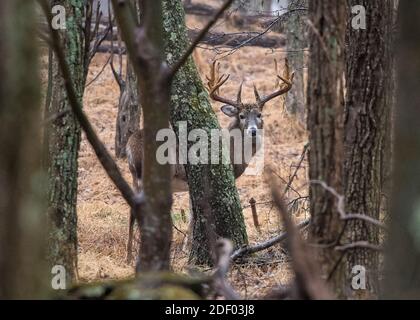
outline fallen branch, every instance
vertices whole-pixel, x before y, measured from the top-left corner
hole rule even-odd
[[[252,32],[226,33],[219,33],[213,32],[208,34],[201,39],[200,44],[203,44],[211,46],[219,46],[219,49],[225,47],[252,46],[264,48],[280,48],[285,46],[286,42],[285,38],[283,36],[275,35],[264,35],[257,37],[258,33]],[[126,54],[126,49],[124,46],[120,48],[111,46],[111,45],[103,43],[97,48],[97,52],[104,53],[111,52],[115,54],[119,54],[121,49],[121,54]],[[199,31],[190,29],[188,32],[189,37],[192,38],[196,37]],[[116,35],[112,36],[116,38]]]
[[[230,258],[233,262],[234,261],[241,257],[267,249],[287,239],[288,237],[287,231],[282,233],[270,239],[260,243],[254,245],[242,247],[234,252],[233,253]],[[297,229],[302,229],[308,226],[310,222],[310,218],[301,222],[297,225]]]

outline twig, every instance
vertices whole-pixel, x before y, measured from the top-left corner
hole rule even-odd
[[[176,73],[185,63],[195,48],[198,44],[204,37],[210,29],[217,21],[227,8],[232,4],[233,0],[226,0],[219,10],[215,14],[206,25],[192,42],[188,48],[178,61],[171,67],[168,73],[168,79],[171,79]]]
[[[104,144],[100,141],[87,117],[82,109],[81,103],[75,91],[73,84],[71,73],[61,46],[59,33],[48,23],[52,39],[52,43],[65,84],[66,89],[71,108],[75,116],[79,122],[86,135],[86,137],[94,150],[99,160],[110,178],[121,193],[126,202],[133,208],[137,208],[140,204],[137,201],[133,191],[122,175],[117,165],[108,152]],[[38,0],[48,21],[52,21],[51,9],[47,0]]]
[[[300,160],[294,172],[284,190],[283,195],[283,196],[287,194],[288,190],[290,189],[293,182],[305,158],[305,156],[309,146],[309,143],[306,143],[304,147],[302,152]]]
[[[316,180],[311,180],[310,183],[319,185],[332,194],[337,200],[337,210],[339,214],[341,219],[345,221],[350,220],[362,220],[382,228],[386,230],[387,228],[385,224],[378,220],[363,214],[353,213],[345,213],[345,200],[344,196],[340,195],[335,189],[327,185],[324,181]]]
[[[298,293],[297,298],[306,299],[331,299],[332,295],[320,277],[320,269],[315,260],[312,256],[306,245],[302,240],[296,227],[290,217],[285,204],[284,205],[283,197],[278,190],[279,188],[274,179],[272,177],[271,184],[272,195],[275,203],[279,210],[284,222],[286,230],[289,234],[290,252],[292,256],[292,261],[293,267],[296,277],[296,285]]]
[[[355,242],[339,246],[336,246],[334,249],[338,251],[346,251],[352,249],[359,248],[363,248],[372,250],[377,251],[383,251],[383,248],[380,246],[375,245],[370,243],[366,241],[357,241],[359,242]]]
[[[98,79],[104,71],[106,67],[110,62],[111,58],[112,60],[113,53],[111,53],[104,65],[103,65],[101,69],[94,77],[90,82],[86,84],[85,88],[87,88],[88,87]]]

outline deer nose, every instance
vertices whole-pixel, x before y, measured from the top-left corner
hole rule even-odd
[[[250,128],[250,132],[251,136],[255,137],[257,134],[257,129],[255,128]]]

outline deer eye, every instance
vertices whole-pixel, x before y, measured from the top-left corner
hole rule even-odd
[[[239,115],[240,119],[243,119],[241,120],[245,119],[245,115],[241,114]]]
[[[262,116],[262,114],[260,113],[256,116],[259,118],[263,117]]]

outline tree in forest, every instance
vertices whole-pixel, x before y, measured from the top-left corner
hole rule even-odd
[[[41,118],[37,39],[33,35],[36,25],[35,7],[33,1],[21,0],[2,0],[0,4],[0,70],[2,77],[0,84],[0,143],[2,150],[0,154],[0,299],[15,299],[44,298],[47,287],[44,251],[45,245],[44,239],[45,221],[44,203],[45,179],[41,166]]]
[[[192,165],[187,163],[186,168],[194,218],[193,239],[190,260],[198,264],[205,264],[211,262],[210,244],[208,237],[208,215],[214,222],[213,229],[217,236],[232,240],[233,244],[237,248],[247,244],[247,235],[241,206],[231,166],[221,163],[206,165],[202,164]],[[187,132],[198,128],[206,131],[209,137],[211,129],[221,129],[212,108],[192,58],[191,57],[175,76],[171,96],[171,123],[178,135],[179,121],[187,121]],[[175,1],[163,0],[163,22],[167,62],[171,66],[177,61],[188,46],[188,41],[185,23],[185,13],[180,0]]]
[[[311,0],[309,4],[309,32],[310,52],[308,76],[308,92],[307,96],[308,114],[307,122],[309,133],[309,156],[310,201],[311,223],[309,231],[309,241],[319,248],[319,260],[323,276],[329,279],[334,288],[339,287],[342,270],[336,270],[335,266],[339,258],[338,252],[334,247],[342,229],[342,222],[336,205],[337,199],[322,183],[332,188],[338,193],[343,194],[342,175],[343,147],[342,118],[344,103],[343,93],[344,57],[345,24],[346,18],[346,3],[339,1],[335,2],[318,0]]]
[[[288,12],[285,21],[285,28],[287,39],[287,57],[290,63],[296,71],[295,72],[294,85],[290,92],[286,95],[286,107],[289,112],[297,115],[299,120],[303,123],[306,115],[306,86],[305,84],[306,50],[308,46],[307,27],[306,21],[307,17],[308,0],[290,0],[288,6]]]
[[[49,181],[48,214],[49,228],[48,257],[51,267],[55,265],[63,265],[66,270],[66,278],[69,284],[75,279],[77,264],[77,215],[76,211],[77,199],[78,156],[81,134],[79,125],[70,107],[65,88],[65,81],[61,74],[55,54],[51,64],[51,97],[46,106],[45,119],[54,119],[46,125],[44,133],[44,165],[48,172]],[[90,25],[85,29],[83,28],[84,20],[87,10],[91,10],[91,1],[87,1],[87,8],[84,0],[52,0],[51,5],[62,5],[66,10],[66,30],[60,30],[62,42],[66,53],[67,61],[70,67],[78,98],[82,101],[91,52],[90,43]]]
[[[387,246],[385,264],[385,275],[383,295],[385,298],[398,299],[420,299],[420,240],[419,236],[420,222],[420,138],[419,130],[420,126],[420,76],[420,43],[419,39],[420,21],[420,3],[413,1],[400,1],[399,6],[399,15],[400,33],[398,42],[400,47],[396,55],[398,69],[397,81],[398,85],[397,104],[395,111],[395,117],[394,158],[392,198],[392,206],[390,214],[390,234],[387,240]]]
[[[140,119],[141,111],[139,102],[138,85],[137,78],[130,60],[126,58],[126,70],[125,79],[122,79],[121,74],[121,70],[122,66],[120,64],[120,74],[115,69],[113,63],[113,58],[112,56],[111,66],[115,79],[119,85],[120,95],[118,106],[118,111],[116,123],[115,150],[116,157],[123,158],[126,156],[126,146],[129,138],[135,131],[140,129]],[[137,14],[138,24],[140,21],[140,9],[137,1],[132,0],[132,5]]]
[[[346,37],[346,102],[344,118],[344,178],[345,212],[362,214],[379,221],[382,197],[385,163],[389,160],[387,136],[391,129],[390,122],[390,114],[392,98],[392,60],[390,54],[391,41],[393,30],[393,0],[349,0],[348,4],[350,8],[357,5],[363,5],[368,16],[366,20],[366,29],[357,29],[349,22],[347,26]],[[376,298],[379,291],[379,267],[378,252],[372,249],[359,247],[346,250],[342,253],[345,257],[345,275],[342,279],[342,293],[348,298]],[[379,245],[379,231],[378,226],[363,220],[347,221],[346,230],[342,240],[347,243],[356,243],[367,242],[373,245]],[[353,274],[352,269],[356,266],[363,266],[366,270],[366,290],[353,290],[351,286]],[[348,9],[349,16],[348,21],[355,17]]]
[[[140,129],[140,117],[141,111],[139,101],[137,79],[130,61],[127,58],[126,67],[126,74],[124,82],[119,79],[120,91],[120,96],[118,106],[118,111],[116,123],[115,150],[116,157],[123,158],[126,156],[126,146],[129,138],[135,131]]]

